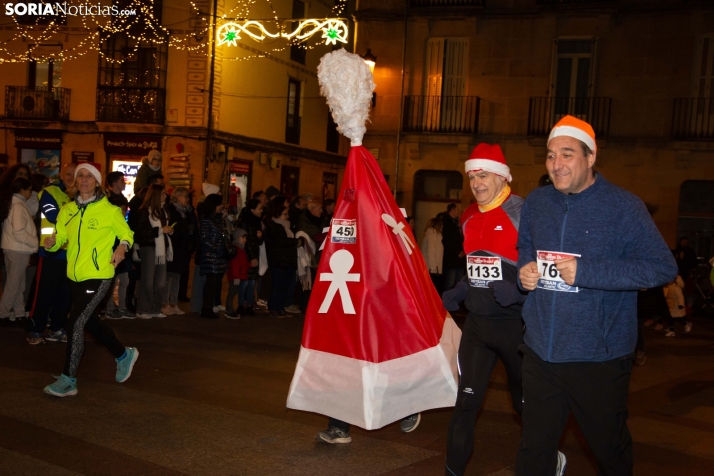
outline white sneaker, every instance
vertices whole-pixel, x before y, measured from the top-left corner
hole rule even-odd
[[[136,316],[137,319],[151,319],[152,317],[152,315],[144,313],[137,313]]]
[[[266,301],[262,299],[257,299],[256,301],[256,305],[259,307],[263,307],[263,308],[267,307],[267,301]]]
[[[675,332],[671,330],[669,330],[665,333],[665,337],[673,337],[675,336]]]
[[[163,306],[161,311],[164,315],[168,316],[170,315],[174,315],[175,313],[172,307],[170,306]]]
[[[152,316],[150,317],[157,318],[165,318],[166,316],[166,314],[162,313],[155,313],[150,315]]]
[[[300,314],[301,311],[300,310],[297,306],[293,304],[291,306],[284,308],[285,312],[292,314]]]
[[[185,313],[185,312],[181,310],[178,306],[174,305],[171,309],[172,309],[174,315],[184,315]]]
[[[685,324],[685,328],[684,332],[686,333],[690,333],[692,328],[692,324],[691,322],[687,322],[687,324]]]
[[[562,452],[558,451],[558,458],[556,470],[556,476],[563,476],[565,472],[566,468],[567,461],[566,457]]]

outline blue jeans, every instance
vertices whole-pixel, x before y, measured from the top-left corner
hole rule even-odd
[[[448,268],[444,269],[442,285],[442,291],[447,291],[453,289],[458,282],[462,279],[465,273],[465,270],[462,266],[457,268]]]
[[[254,300],[254,296],[255,280],[241,280],[238,291],[238,300],[239,306],[252,306]]]
[[[273,311],[275,312],[282,311],[286,306],[290,289],[294,290],[294,285],[290,286],[295,280],[296,267],[292,266],[287,267],[272,267],[272,277],[273,281],[268,306],[269,311]],[[289,302],[293,302],[291,298]]]

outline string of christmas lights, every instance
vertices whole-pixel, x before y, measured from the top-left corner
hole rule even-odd
[[[219,45],[226,43],[221,36],[211,32],[213,15],[200,9],[194,1],[189,1],[188,17],[169,25],[162,25],[154,15],[155,0],[130,0],[121,8],[125,12],[132,11],[136,14],[122,14],[113,16],[83,15],[67,17],[56,15],[37,16],[34,24],[26,24],[29,17],[16,14],[11,16],[15,27],[11,37],[0,42],[0,64],[5,62],[12,63],[42,60],[57,60],[70,61],[93,51],[98,52],[106,62],[122,63],[124,58],[110,58],[102,52],[102,43],[118,33],[131,40],[134,54],[141,46],[166,44],[169,48],[186,51],[208,51],[214,41]],[[340,0],[330,9],[337,18],[325,19],[292,20],[280,18],[270,0],[263,0],[269,5],[273,20],[247,20],[258,0],[243,0],[222,14],[215,16],[220,27],[241,22],[252,22],[260,25],[260,29],[269,32],[266,25],[274,23],[277,33],[267,34],[263,37],[282,41],[264,53],[235,58],[223,58],[230,61],[238,61],[262,57],[285,50],[288,45],[311,50],[320,45],[308,44],[307,40],[321,31],[327,44],[347,41],[347,22],[339,17],[346,7],[346,0]],[[63,24],[69,18],[79,18],[82,24],[81,31],[77,33],[77,27],[69,28]],[[181,33],[172,32],[167,26],[188,23],[192,28]],[[65,8],[78,7],[87,4],[85,0],[67,0]],[[49,52],[41,46],[52,43],[64,45],[60,50]],[[85,35],[77,44],[71,45],[70,37]],[[17,51],[17,43],[29,44],[28,48],[23,51]],[[296,29],[288,33],[288,25],[297,23]]]

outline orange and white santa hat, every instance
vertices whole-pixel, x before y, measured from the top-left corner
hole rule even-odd
[[[507,179],[508,183],[512,181],[509,168],[506,163],[505,157],[499,145],[493,145],[482,143],[476,146],[470,155],[469,159],[465,163],[465,172],[478,171],[482,170],[494,173]]]
[[[570,115],[566,115],[554,126],[548,138],[548,143],[555,137],[565,136],[577,139],[584,143],[593,151],[597,150],[595,138],[595,133],[591,125],[584,121]]]

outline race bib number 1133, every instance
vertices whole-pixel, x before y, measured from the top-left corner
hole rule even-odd
[[[467,256],[467,272],[470,286],[484,288],[488,288],[489,282],[502,280],[502,273],[501,258],[497,257],[475,256]]]

